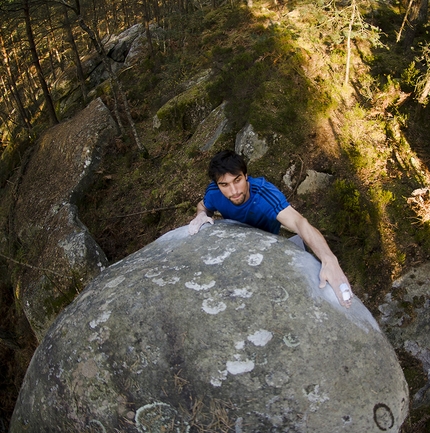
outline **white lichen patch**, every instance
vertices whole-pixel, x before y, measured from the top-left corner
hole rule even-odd
[[[253,293],[246,288],[241,288],[243,289],[234,289],[232,294],[234,297],[247,298],[253,297],[252,296]]]
[[[214,230],[208,235],[211,236],[215,236],[221,238],[237,239],[238,238],[246,238],[246,234],[242,232],[229,233],[227,234],[225,230],[221,230],[217,229],[219,230]]]
[[[316,412],[319,408],[320,405],[326,401],[330,400],[328,394],[320,392],[320,388],[318,384],[313,384],[315,385],[310,385],[304,389],[303,388],[303,393],[307,398],[311,404],[310,404],[309,408],[311,412]]]
[[[226,366],[227,370],[230,374],[235,375],[241,374],[249,372],[253,370],[255,366],[254,362],[251,360],[248,360],[244,361],[227,361]]]
[[[262,254],[256,253],[257,254],[252,254],[247,257],[247,262],[249,266],[258,266],[262,263],[263,259],[264,258]]]
[[[99,325],[101,323],[102,323],[106,322],[109,318],[112,312],[110,311],[105,311],[96,319],[92,320],[89,324],[92,329],[93,329]]]
[[[264,346],[273,338],[273,334],[269,331],[261,329],[257,331],[253,334],[248,336],[247,339],[257,346]]]
[[[328,318],[327,313],[319,309],[318,307],[314,306],[313,309],[313,313],[316,321],[320,323],[324,322],[322,321],[324,320],[328,320]]]
[[[245,345],[245,341],[241,340],[241,341],[236,342],[234,347],[238,350],[242,350],[243,349]]]
[[[205,291],[215,286],[216,282],[213,280],[208,283],[209,284],[199,284],[193,280],[192,280],[187,282],[186,281],[185,286],[188,288],[197,291]]]
[[[219,264],[223,263],[225,259],[227,259],[232,253],[236,251],[234,248],[229,248],[221,254],[215,257],[209,255],[204,258],[203,259],[204,263],[208,265]]]
[[[216,301],[212,298],[208,298],[203,301],[202,306],[203,311],[204,311],[209,314],[214,315],[218,314],[226,309],[226,304],[223,302],[218,302]]]
[[[222,381],[226,380],[228,372],[225,370],[222,371],[218,370],[219,375],[211,377],[210,383],[215,387],[219,387],[222,385]]]
[[[136,427],[140,433],[151,433],[167,431],[172,432],[188,432],[189,428],[188,424],[180,420],[179,415],[173,407],[163,402],[154,402],[154,403],[146,405],[137,409],[135,417]]]
[[[154,269],[147,270],[149,271],[145,274],[145,277],[149,278],[153,278],[160,275],[161,273],[162,272],[157,269],[159,268],[154,268]]]
[[[178,277],[173,277],[169,279],[158,278],[157,280],[156,278],[152,279],[152,283],[153,282],[161,287],[170,284],[170,285],[175,284],[180,281],[180,278]]]
[[[292,348],[296,347],[300,345],[300,342],[299,337],[290,333],[283,337],[283,341],[286,346]]]
[[[281,304],[287,301],[289,297],[289,293],[288,292],[284,287],[280,286],[277,287],[279,294],[280,295],[276,298],[272,298],[271,301],[276,303],[277,304]]]
[[[288,374],[286,372],[282,371],[274,371],[269,373],[265,376],[265,380],[266,384],[272,387],[277,388],[281,388],[286,384],[289,382],[290,378]]]
[[[277,239],[274,237],[265,237],[265,238],[261,240],[257,246],[257,249],[261,250],[259,251],[264,251],[270,248],[272,245],[273,244],[277,242]]]

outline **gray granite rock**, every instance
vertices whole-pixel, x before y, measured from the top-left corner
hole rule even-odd
[[[39,342],[61,309],[72,301],[78,292],[108,264],[105,254],[91,236],[84,224],[79,219],[76,205],[92,183],[95,169],[99,166],[103,152],[117,133],[117,127],[107,108],[100,99],[96,99],[75,117],[48,130],[43,134],[35,147],[18,190],[18,196],[13,214],[14,229],[22,251],[23,260],[28,266],[19,268],[14,274],[13,281],[17,298]]]
[[[413,268],[394,282],[391,291],[386,295],[384,303],[378,307],[382,314],[380,322],[382,328],[395,348],[404,350],[421,362],[423,370],[429,380],[413,397],[412,401],[415,408],[425,406],[430,407],[430,290],[430,263],[427,262]]]
[[[394,351],[368,310],[355,297],[349,311],[340,306],[331,288],[318,289],[319,261],[284,238],[255,229],[222,221],[204,228],[194,236],[188,236],[187,226],[180,228],[106,269],[60,314],[37,350],[28,369],[13,416],[10,432],[82,432],[87,430],[101,432],[171,432],[226,431],[227,426],[236,433],[279,432],[321,433],[398,431],[408,411],[408,392],[405,380]]]

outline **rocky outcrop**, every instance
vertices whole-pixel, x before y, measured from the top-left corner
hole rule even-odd
[[[230,131],[231,127],[225,113],[226,102],[224,102],[214,109],[198,126],[190,141],[190,147],[203,151],[208,151],[215,144],[222,134]]]
[[[50,431],[81,432],[85,430],[135,432],[180,432],[212,430],[226,426],[237,433],[275,432],[318,433],[353,432],[398,432],[408,410],[407,385],[393,349],[369,312],[356,297],[349,311],[340,306],[331,288],[318,289],[320,263],[310,254],[300,249],[285,238],[225,221],[218,222],[189,237],[187,227],[179,228],[103,271],[58,317],[34,355],[26,375],[11,423],[10,433]]]
[[[385,297],[386,302],[379,307],[382,314],[380,321],[381,326],[396,349],[404,350],[420,362],[425,375],[429,380],[412,398],[414,408],[426,406],[430,408],[430,341],[429,337],[430,325],[430,263],[425,263],[412,269],[393,283],[391,291]]]
[[[118,35],[107,35],[102,41],[111,69],[115,73],[126,67],[130,67],[140,58],[144,57],[149,51],[145,28],[143,24],[136,24]],[[74,107],[78,104],[82,97],[80,85],[78,81],[75,66],[71,66],[64,71],[57,79],[54,84],[52,90],[52,95],[58,110],[63,115],[68,115]],[[109,73],[100,55],[95,50],[82,59],[82,66],[86,81],[87,90],[90,96],[96,94],[94,89],[109,78]],[[158,41],[162,36],[163,30],[154,25],[150,25],[150,31],[153,42]]]
[[[316,172],[315,170],[307,170],[307,175],[303,182],[298,186],[297,193],[301,195],[308,193],[312,193],[318,191],[318,190],[327,188],[330,184],[332,182],[333,176],[329,174],[325,173]]]
[[[21,261],[28,265],[15,272],[15,291],[33,330],[40,340],[56,316],[76,295],[107,263],[105,255],[80,221],[77,214],[76,203],[91,183],[92,175],[100,160],[102,152],[116,134],[116,125],[106,107],[98,98],[72,120],[58,125],[48,130],[41,138],[35,148],[18,191],[18,198],[15,206],[13,219]]]
[[[153,119],[153,128],[158,129],[178,128],[180,129],[194,132],[202,121],[212,112],[213,108],[207,90],[208,80],[210,76],[210,71],[203,71],[202,73],[182,85],[183,91],[168,100],[157,112]]]
[[[266,138],[260,137],[258,135],[254,130],[252,125],[248,123],[241,131],[237,134],[235,142],[235,152],[242,155],[248,160],[246,161],[251,162],[260,158],[265,155],[269,148]]]

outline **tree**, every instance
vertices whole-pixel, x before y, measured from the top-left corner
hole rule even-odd
[[[114,97],[115,111],[115,115],[123,136],[125,132],[119,113],[118,102],[119,97],[122,101],[127,120],[133,136],[135,143],[146,159],[150,156],[145,146],[141,143],[134,123],[130,111],[127,98],[120,81],[113,71],[106,52],[97,32],[92,29],[86,22],[81,12],[81,7],[80,0],[74,0],[74,4],[69,4],[64,0],[63,0],[63,4],[72,10],[76,15],[78,23],[82,29],[86,32],[100,56],[105,67],[109,75],[112,91]]]
[[[87,101],[87,89],[85,83],[85,76],[80,58],[79,52],[77,47],[72,28],[68,13],[68,7],[62,3],[63,17],[63,21],[64,29],[66,33],[66,40],[69,44],[72,50],[72,53],[77,72],[78,79],[84,103],[88,102]]]
[[[405,32],[405,36],[403,44],[405,51],[410,49],[412,45],[417,32],[420,27],[427,21],[428,9],[428,0],[410,0],[403,20],[402,25],[397,36],[397,42],[399,42],[404,29],[406,28]]]
[[[2,33],[0,31],[0,47],[3,57],[3,64],[5,72],[6,83],[6,87],[9,91],[14,101],[17,108],[23,125],[27,130],[31,130],[31,121],[29,117],[28,113],[22,101],[17,85],[17,79],[14,75],[9,57],[4,40]]]
[[[360,2],[356,0],[350,0],[342,3],[343,7],[339,8],[335,0],[331,0],[329,3],[325,4],[321,11],[324,17],[324,21],[321,26],[327,29],[328,35],[339,43],[346,41],[346,59],[344,81],[344,85],[349,84],[350,74],[350,69],[352,54],[352,41],[360,39],[368,40],[374,45],[382,45],[380,41],[380,32],[379,28],[365,21],[360,11]]]
[[[428,43],[422,47],[422,53],[421,57],[416,60],[423,61],[426,69],[424,73],[418,78],[416,88],[417,99],[418,103],[423,104],[421,105],[426,105],[428,101],[428,97],[430,93],[430,43]]]
[[[36,47],[30,15],[30,7],[29,0],[22,0],[22,9],[24,16],[25,24],[25,28],[28,40],[32,62],[35,68],[39,83],[41,86],[43,93],[49,118],[51,125],[59,123],[49,89],[40,63],[39,58]]]

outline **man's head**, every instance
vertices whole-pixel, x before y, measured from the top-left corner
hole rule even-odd
[[[230,150],[225,150],[218,153],[214,156],[210,162],[208,172],[209,177],[218,184],[218,179],[226,174],[236,175],[243,174],[245,177],[247,173],[247,166],[242,156]]]
[[[218,186],[222,194],[234,204],[239,206],[247,201],[250,197],[249,186],[247,179],[247,167],[244,158],[232,151],[226,150],[216,154],[210,163],[208,173],[210,177]]]

